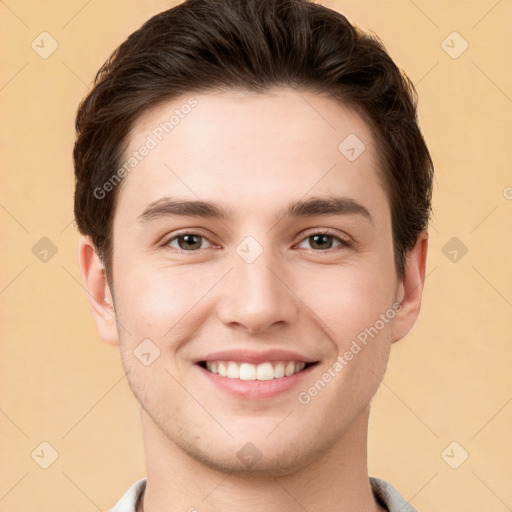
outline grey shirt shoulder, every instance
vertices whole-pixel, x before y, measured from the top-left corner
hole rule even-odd
[[[393,486],[388,482],[382,479],[374,477],[369,478],[372,490],[375,497],[381,506],[387,507],[388,512],[417,512],[417,510],[409,504]]]

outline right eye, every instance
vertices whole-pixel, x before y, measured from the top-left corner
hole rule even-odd
[[[191,252],[197,252],[196,249],[203,249],[203,241],[207,240],[204,236],[191,232],[186,232],[177,235],[167,240],[163,245],[165,247],[172,247],[182,251]],[[172,244],[177,243],[177,246]]]

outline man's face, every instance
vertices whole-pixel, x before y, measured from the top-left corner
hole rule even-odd
[[[166,134],[161,125],[190,98],[186,97],[159,106],[140,119],[131,135],[126,158],[153,139],[157,143],[126,176],[119,193],[113,228],[113,288],[121,354],[130,384],[143,409],[143,423],[152,436],[165,439],[207,465],[225,470],[270,471],[282,475],[312,462],[336,444],[360,416],[364,415],[385,371],[391,343],[395,340],[394,323],[401,287],[394,265],[390,208],[380,177],[378,153],[368,126],[354,111],[326,97],[287,89],[278,89],[266,94],[232,92],[194,95],[197,102]],[[209,201],[226,211],[226,218],[197,214],[178,215],[166,207],[143,215],[150,207],[168,201]],[[299,209],[284,216],[290,205],[315,199],[339,200],[337,211]]]

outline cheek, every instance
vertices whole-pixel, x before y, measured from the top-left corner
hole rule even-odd
[[[211,270],[205,274],[191,267],[177,266],[175,268],[143,270],[139,268],[124,272],[121,282],[115,287],[118,291],[119,298],[116,302],[118,316],[131,334],[155,339],[155,341],[177,336],[181,327],[187,325],[187,315],[197,315],[201,310],[201,302],[218,280],[218,272]]]
[[[332,336],[342,340],[355,337],[362,330],[375,324],[379,319],[381,314],[385,314],[392,306],[394,298],[394,281],[378,268],[372,269],[340,266],[334,267],[328,272],[319,272],[306,279],[302,276],[296,285],[297,295],[304,298],[304,303],[308,305],[322,322],[326,331]]]
[[[326,375],[325,379],[330,379],[334,374],[333,385],[318,405],[331,401],[351,406],[355,411],[373,396],[386,369],[391,344],[392,324],[397,311],[393,310],[395,281],[392,274],[383,272],[378,265],[364,268],[341,267],[327,275],[319,274],[309,280],[309,285],[303,292],[310,291],[304,302],[313,309],[315,316],[321,320],[318,324],[331,344],[332,349],[326,365],[330,370],[330,375]],[[358,389],[359,397],[352,392]]]

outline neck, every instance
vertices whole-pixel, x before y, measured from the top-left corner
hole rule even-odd
[[[140,509],[146,512],[156,512],[160,510],[197,512],[206,509],[213,512],[237,512],[242,509],[254,512],[295,512],[299,510],[320,510],[342,512],[357,510],[363,512],[380,512],[384,510],[375,502],[369,483],[367,467],[367,431],[369,412],[368,407],[357,417],[337,443],[306,467],[288,475],[276,477],[271,475],[238,475],[234,472],[226,473],[206,466],[192,457],[166,438],[145,412],[141,410],[147,473],[147,483]]]

